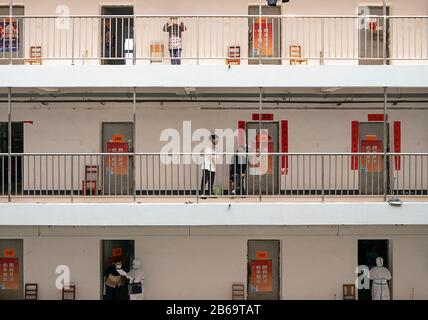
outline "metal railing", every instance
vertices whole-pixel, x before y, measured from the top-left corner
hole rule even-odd
[[[193,198],[197,201],[202,197],[208,196],[223,197],[252,197],[260,199],[272,197],[283,198],[298,196],[303,197],[345,197],[362,196],[367,197],[389,195],[428,196],[428,153],[387,153],[384,167],[384,153],[220,153],[210,156],[192,153],[169,154],[153,153],[138,153],[68,154],[50,153],[24,154],[0,154],[0,196],[12,198],[27,197],[105,197],[132,198],[137,202],[139,198],[152,197],[182,197]],[[206,170],[207,157],[215,157],[215,176]],[[8,171],[9,160],[12,170]]]
[[[30,63],[34,60],[44,63],[100,64],[168,63],[173,61],[168,49],[176,48],[180,50],[180,54],[175,53],[175,59],[190,64],[223,64],[228,61],[232,63],[265,64],[355,64],[412,63],[428,63],[428,16],[273,16],[243,15],[215,16],[211,15],[167,16],[107,16],[13,16],[12,21],[14,33],[5,33],[0,39],[0,63]],[[0,24],[6,26],[10,24],[8,16],[0,16]],[[177,18],[178,24],[168,29],[171,17]]]

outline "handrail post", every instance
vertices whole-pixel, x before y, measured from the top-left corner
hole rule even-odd
[[[200,63],[200,47],[199,49],[200,43],[200,38],[199,40],[200,34],[200,19],[198,15],[197,20],[197,38],[197,42],[196,47],[197,45],[197,50],[196,55],[197,53],[197,65],[201,64]]]
[[[388,143],[390,141],[387,141],[388,137],[387,124],[386,125],[387,109],[387,89],[388,88],[384,87],[384,109],[383,130],[383,155],[384,153],[383,160],[383,175],[384,201],[388,200],[387,199],[388,186],[387,181],[388,177],[387,166],[387,155],[388,149],[387,151]]]
[[[133,87],[133,161],[132,165],[133,175],[133,201],[135,204],[136,200],[136,182],[137,178],[136,173],[136,140],[135,142],[136,136],[136,87]]]
[[[262,37],[263,28],[262,27],[262,9],[261,0],[259,0],[259,17],[258,40],[259,58],[259,65],[262,65],[262,46],[263,42]]]
[[[325,191],[324,180],[325,176],[324,161],[324,155],[321,155],[321,179],[322,195],[322,202],[324,202],[325,198]]]
[[[262,195],[261,184],[262,180],[261,173],[261,163],[262,159],[261,155],[262,149],[262,140],[261,136],[262,126],[262,119],[261,121],[262,115],[262,87],[260,87],[259,90],[259,122],[259,147],[259,155],[258,153],[259,159],[258,164],[259,168],[258,173],[258,180],[259,198],[259,202],[262,202]],[[257,146],[257,135],[256,137],[256,148]]]
[[[71,178],[70,185],[70,189],[71,203],[75,202],[74,201],[74,184],[73,186],[74,178],[74,155],[71,154],[70,157],[70,161],[71,165],[70,172]]]
[[[387,65],[387,28],[386,7],[385,2],[384,0],[383,13],[383,65]]]
[[[198,188],[199,184],[200,178],[199,176],[201,168],[198,168],[199,166],[198,162],[200,161],[197,161],[196,166],[197,170],[196,179],[196,202],[199,203],[199,186]]]
[[[134,10],[133,29],[133,42],[132,40],[133,46],[133,65],[136,65],[137,59],[136,57],[137,53],[136,44],[137,24],[137,20],[136,7],[137,1],[135,0],[134,3]],[[135,126],[134,129],[135,131]],[[129,25],[128,27],[130,27]]]
[[[324,22],[325,24],[324,17],[321,17],[321,46],[320,61],[320,65],[324,65],[325,51],[325,29]]]
[[[75,52],[74,54],[75,46],[75,33],[74,29],[75,25],[75,18],[73,17],[71,17],[72,38],[72,49],[71,47],[72,53],[72,63],[73,67],[75,64],[75,60],[74,62],[75,56],[74,58]]]
[[[9,54],[10,52],[9,60],[9,64],[11,65],[13,64],[12,60],[13,56],[13,35],[12,37],[13,31],[12,33],[13,27],[13,23],[12,19],[13,19],[12,15],[13,11],[13,0],[9,1],[9,25],[10,30],[9,33]],[[17,51],[18,49],[18,42],[17,44]],[[6,30],[6,25],[4,27]]]
[[[9,87],[8,90],[8,202],[11,202],[12,179],[12,120],[11,122],[12,114],[12,96],[11,87]]]

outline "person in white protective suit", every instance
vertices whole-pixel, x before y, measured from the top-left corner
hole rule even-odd
[[[369,272],[369,280],[373,280],[372,287],[372,300],[390,300],[390,292],[388,282],[392,277],[390,272],[387,268],[383,266],[383,258],[377,256],[376,261],[376,267],[373,267]]]
[[[140,260],[136,258],[136,259],[133,260],[132,267],[131,271],[129,273],[123,272],[123,276],[124,276],[129,279],[129,290],[130,300],[143,300],[144,296],[144,275]]]

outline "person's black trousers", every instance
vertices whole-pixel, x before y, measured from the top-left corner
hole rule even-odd
[[[211,171],[207,169],[204,169],[202,172],[201,187],[201,193],[202,195],[205,194],[205,187],[208,183],[209,190],[208,194],[211,195],[213,192],[213,188],[215,177],[215,172]]]

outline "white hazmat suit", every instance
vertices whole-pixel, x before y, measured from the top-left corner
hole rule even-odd
[[[130,300],[143,300],[144,296],[144,274],[141,265],[141,261],[138,259],[134,259],[132,264],[132,268],[130,272],[128,273],[124,273],[123,275],[127,278],[129,279],[130,293]]]
[[[376,267],[373,267],[369,272],[369,280],[373,280],[372,287],[372,300],[390,300],[390,292],[388,282],[392,278],[390,272],[387,268],[383,266],[383,258],[377,256],[376,261]]]

